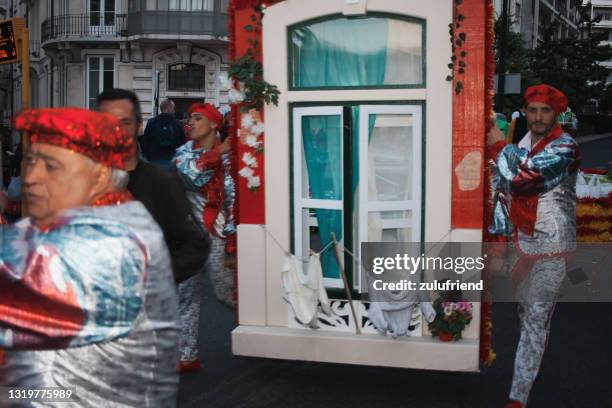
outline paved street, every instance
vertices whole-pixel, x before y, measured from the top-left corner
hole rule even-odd
[[[231,354],[230,330],[236,325],[228,309],[217,302],[207,281],[201,316],[201,352],[204,368],[200,373],[184,375],[181,380],[180,407],[295,407],[314,408],[341,407],[488,408],[503,407],[510,385],[514,352],[518,339],[518,319],[514,304],[496,304],[493,309],[494,347],[498,357],[493,366],[475,374],[455,373],[311,363],[236,357]],[[532,393],[531,408],[595,408],[612,407],[612,391],[609,374],[612,351],[611,304],[575,304],[559,303],[553,317],[549,347],[543,361],[540,376]],[[612,136],[580,143],[585,166],[610,166],[612,158]]]

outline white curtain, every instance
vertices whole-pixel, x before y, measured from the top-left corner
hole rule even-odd
[[[422,65],[422,52],[423,48],[422,39],[422,33],[423,27],[419,24],[406,22],[401,20],[389,19],[388,24],[387,49],[387,55],[384,85],[411,84],[421,83],[423,78]]]

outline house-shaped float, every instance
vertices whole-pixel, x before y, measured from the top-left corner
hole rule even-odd
[[[487,64],[491,65],[492,6],[482,0],[297,0],[263,1],[231,0],[228,12],[230,31],[230,58],[237,60],[248,52],[263,64],[264,80],[279,89],[278,104],[268,103],[259,110],[241,111],[239,102],[232,107],[236,137],[238,244],[237,274],[238,326],[232,333],[232,348],[235,355],[312,361],[443,370],[478,371],[480,358],[489,354],[486,303],[474,303],[474,319],[458,342],[442,342],[433,337],[417,312],[411,335],[396,339],[378,334],[368,319],[368,302],[364,300],[356,261],[362,241],[482,242],[486,207],[485,138],[491,95],[488,87]],[[304,261],[310,252],[329,248],[332,231],[346,251],[340,255],[352,293],[355,317],[349,308],[338,266],[329,250],[321,256],[324,282],[334,313],[331,318],[320,315],[317,329],[303,327],[295,318],[293,310],[283,298],[281,275],[287,251]],[[242,100],[240,85],[234,82],[234,102]]]

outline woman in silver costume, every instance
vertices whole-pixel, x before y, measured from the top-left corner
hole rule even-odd
[[[235,227],[233,209],[235,198],[235,184],[231,174],[230,144],[227,140],[222,144],[218,139],[217,134],[222,121],[222,116],[212,105],[205,103],[197,103],[190,106],[188,133],[191,140],[176,150],[173,162],[186,188],[188,197],[196,214],[211,237],[211,252],[205,269],[209,275],[218,299],[229,306],[234,308],[234,276],[233,269],[227,266],[226,256],[231,257],[235,252]],[[200,369],[198,354],[198,329],[202,284],[202,274],[198,274],[178,285],[179,309],[182,330],[180,371],[191,371]]]

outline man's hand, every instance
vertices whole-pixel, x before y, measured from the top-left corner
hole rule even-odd
[[[493,119],[491,119],[490,126],[490,130],[487,136],[487,146],[491,146],[501,141],[505,141],[505,137],[502,131],[497,127],[497,122]]]
[[[229,137],[220,145],[219,150],[221,154],[224,154],[230,151],[231,149],[230,139]]]

